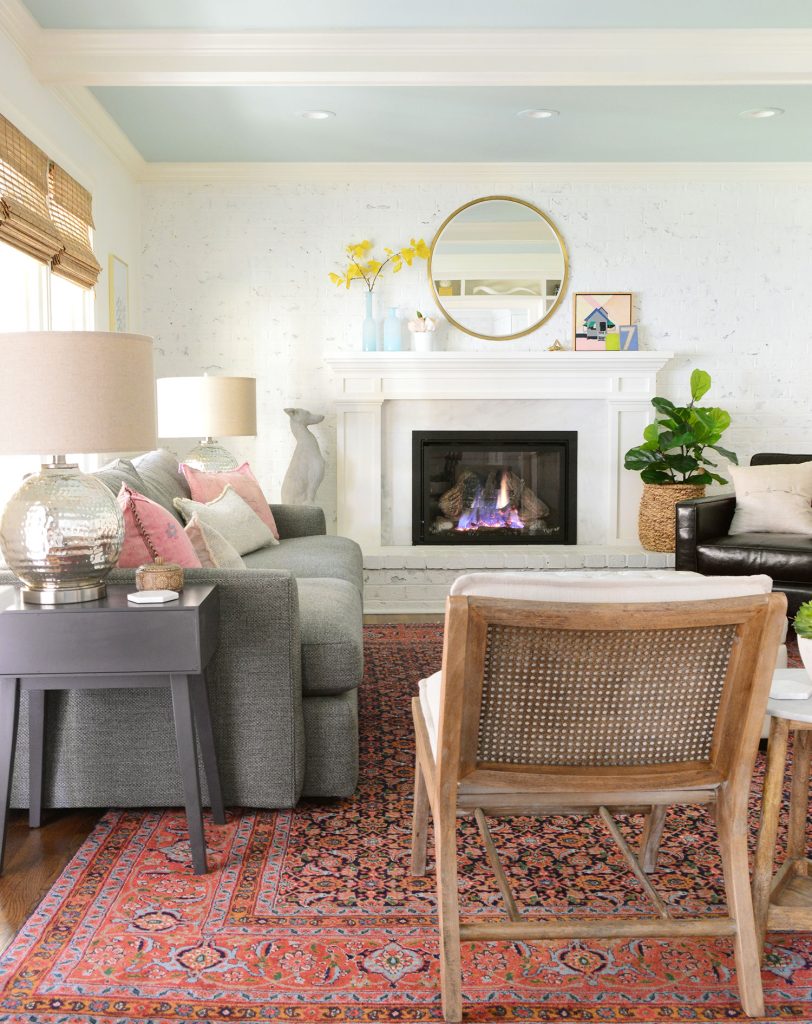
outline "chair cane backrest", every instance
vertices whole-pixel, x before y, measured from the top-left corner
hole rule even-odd
[[[766,705],[785,601],[781,594],[668,604],[569,604],[453,596],[448,602],[438,749],[440,776],[462,779],[474,772],[530,773],[571,769],[599,778],[610,768],[628,771],[640,781],[648,769],[669,767],[669,785],[690,785],[688,774],[701,765],[721,781],[728,777],[744,745],[755,755],[758,732]],[[454,649],[463,644],[464,656]]]
[[[731,624],[680,629],[597,631],[548,629],[491,624],[488,628],[476,761],[519,765],[614,766],[704,761],[709,759],[718,711],[737,628]]]

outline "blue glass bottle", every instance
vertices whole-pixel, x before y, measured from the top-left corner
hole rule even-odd
[[[391,307],[387,316],[384,322],[384,351],[400,351],[402,342],[401,322],[397,315],[397,307]]]
[[[367,290],[365,294],[366,306],[365,318],[363,322],[363,351],[377,351],[378,347],[378,333],[377,324],[373,316],[373,291]]]

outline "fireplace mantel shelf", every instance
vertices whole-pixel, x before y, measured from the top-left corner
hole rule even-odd
[[[382,411],[385,402],[445,402],[474,400],[479,402],[540,401],[583,402],[584,430],[599,431],[605,442],[605,455],[599,467],[603,482],[590,480],[592,492],[606,496],[605,541],[612,545],[635,542],[635,521],[641,486],[638,475],[623,471],[622,453],[638,440],[651,417],[650,399],[657,393],[657,374],[674,355],[663,351],[610,352],[513,351],[497,346],[488,351],[388,352],[333,352],[325,358],[335,377],[337,424],[337,486],[338,532],[359,541],[365,549],[382,544],[383,431],[386,419]],[[400,461],[411,460],[406,452],[399,453]],[[544,429],[540,410],[539,429]]]
[[[483,352],[444,351],[427,353],[403,352],[341,352],[328,354],[325,361],[338,378],[338,400],[384,401],[388,399],[519,398],[539,398],[606,399],[610,397],[649,401],[656,373],[673,357],[671,352],[548,352],[487,351]]]
[[[504,365],[513,369],[521,366],[574,368],[614,372],[623,369],[660,368],[674,355],[670,352],[658,351],[601,352],[597,351],[534,351],[494,350],[490,351],[435,351],[423,353],[409,351],[385,352],[342,351],[327,354],[326,363],[338,369],[376,371],[448,368],[470,368],[475,370]]]

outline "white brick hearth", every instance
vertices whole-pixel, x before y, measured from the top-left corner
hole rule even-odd
[[[416,547],[390,546],[364,551],[365,611],[369,613],[396,612],[441,612],[450,587],[456,577],[468,571],[491,570],[618,569],[660,569],[674,567],[674,555],[646,552],[638,546],[575,545],[571,546],[510,545],[467,548],[450,546]]]

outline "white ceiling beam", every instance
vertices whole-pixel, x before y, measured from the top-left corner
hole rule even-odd
[[[812,30],[737,30],[561,29],[538,31],[379,31],[207,33],[179,31],[87,31],[39,29],[29,55],[36,76],[45,83],[88,86],[194,86],[219,85],[378,86],[554,86],[792,84],[812,84]]]
[[[149,163],[144,164],[139,180],[145,183],[171,183],[187,185],[228,184],[270,184],[319,182],[342,183],[370,183],[483,182],[493,187],[530,181],[556,189],[576,183],[729,183],[734,182],[787,183],[812,183],[812,162],[649,162],[621,163],[515,162],[505,163],[483,162],[361,162],[355,163],[305,162],[239,163]]]

